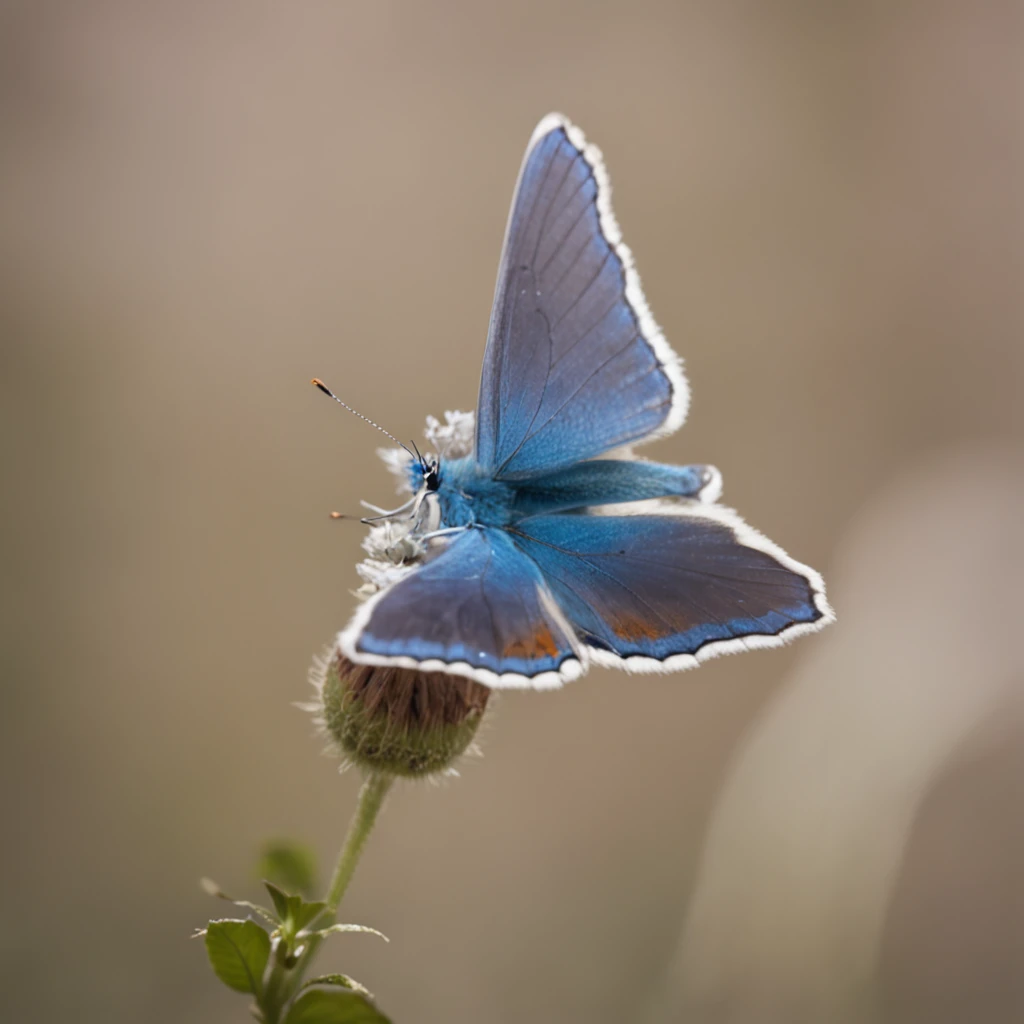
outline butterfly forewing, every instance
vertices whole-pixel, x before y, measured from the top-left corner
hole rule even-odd
[[[566,119],[553,114],[541,122],[527,152],[513,202],[498,279],[481,384],[476,445],[477,462],[497,479],[516,480],[561,468],[678,425],[685,414],[687,391],[680,365],[649,314],[628,250],[621,243],[608,198],[609,187],[599,154]]]

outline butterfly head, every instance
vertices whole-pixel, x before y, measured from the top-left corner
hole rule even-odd
[[[418,457],[411,462],[410,469],[412,486],[414,493],[424,489],[427,494],[437,492],[441,484],[441,469],[439,457],[431,454],[421,455],[417,452]]]

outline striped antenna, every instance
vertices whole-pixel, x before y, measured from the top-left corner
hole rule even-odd
[[[385,429],[375,422],[357,411],[335,395],[319,378],[312,378],[311,383],[329,397],[333,399],[351,413],[355,415],[387,436],[394,442],[406,451],[412,458],[417,459],[411,450]]]

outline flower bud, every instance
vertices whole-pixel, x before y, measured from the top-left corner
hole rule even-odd
[[[422,777],[449,770],[455,760],[467,750],[483,718],[491,689],[472,680],[443,673],[354,663],[334,648],[327,662],[315,667],[313,681],[320,696],[314,707],[323,729],[349,763],[370,771],[408,777]]]

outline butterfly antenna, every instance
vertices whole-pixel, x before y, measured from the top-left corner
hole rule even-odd
[[[311,383],[324,393],[346,409],[384,434],[408,453],[411,457],[415,457],[410,449],[393,435],[378,424],[356,410],[339,398],[318,378],[312,378]]]

